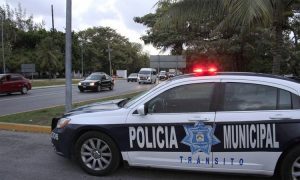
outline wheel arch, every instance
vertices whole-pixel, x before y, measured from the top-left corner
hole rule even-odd
[[[70,153],[73,160],[75,156],[74,157],[75,151],[74,153],[76,143],[79,138],[84,134],[91,131],[94,131],[102,133],[110,137],[113,141],[117,147],[120,154],[121,160],[122,162],[123,160],[123,158],[119,144],[118,145],[117,141],[109,131],[108,129],[102,127],[92,126],[87,126],[78,130],[75,134],[72,140],[72,145],[70,149]]]
[[[292,140],[288,143],[287,144],[283,149],[282,153],[279,158],[276,164],[274,173],[275,175],[279,175],[280,167],[285,157],[290,151],[291,150],[296,147],[299,146],[300,146],[300,137],[296,138]]]

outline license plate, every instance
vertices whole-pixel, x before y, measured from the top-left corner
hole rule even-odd
[[[86,88],[86,86],[83,86],[83,88]]]

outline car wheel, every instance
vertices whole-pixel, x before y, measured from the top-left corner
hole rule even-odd
[[[79,89],[79,90],[82,94],[84,91],[83,89]]]
[[[98,85],[97,88],[97,92],[101,92],[101,85]]]
[[[84,134],[79,138],[76,144],[75,148],[76,158],[82,169],[88,173],[92,175],[100,176],[110,174],[118,168],[120,161],[120,154],[118,149],[116,145],[112,139],[108,136],[104,134],[99,132],[92,131]]]
[[[137,82],[140,84],[141,84],[141,82]]]
[[[300,146],[298,146],[289,151],[288,153],[284,158],[282,164],[281,163],[280,174],[282,179],[287,180],[295,180],[300,179]]]
[[[111,90],[113,90],[114,86],[114,84],[111,84],[109,88]]]
[[[27,94],[28,92],[28,88],[25,86],[24,85],[21,89],[21,94]]]

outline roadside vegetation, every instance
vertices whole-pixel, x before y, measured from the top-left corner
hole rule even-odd
[[[33,88],[36,87],[50,86],[61,85],[65,85],[65,79],[34,79],[36,80],[31,80],[32,86]],[[73,79],[72,82],[72,84],[76,84],[81,80],[79,79]]]
[[[11,123],[30,124],[35,125],[39,125],[50,126],[51,124],[52,118],[57,117],[58,117],[64,114],[64,106],[59,106],[55,107],[47,108],[44,109],[27,112],[4,116],[0,117],[0,122]],[[129,98],[134,96],[140,93],[139,91],[138,93],[134,93],[123,95],[111,97],[92,100],[87,101],[73,104],[73,108],[75,108],[89,104],[99,102],[115,99]]]
[[[279,74],[291,74],[300,75],[300,47],[299,43],[300,27],[300,7],[299,0],[196,0],[159,0],[156,5],[156,11],[143,16],[134,18],[134,22],[142,24],[148,28],[147,34],[142,36],[142,40],[147,44],[153,44],[154,46],[165,50],[170,48],[173,55],[185,55],[187,58],[187,65],[189,69],[195,64],[217,64],[222,71],[244,71]]]
[[[22,8],[21,4],[17,7],[10,7],[9,4],[5,4],[0,7],[0,18],[3,19],[4,51],[6,62],[6,72],[17,73],[21,73],[21,64],[35,64],[36,70],[35,78],[53,78],[57,77],[64,78],[64,62],[65,40],[65,33],[56,29],[46,30],[44,23],[38,24],[33,21],[33,15],[27,17],[26,10]],[[73,32],[72,37],[72,69],[76,74],[81,73],[83,67],[84,75],[88,75],[92,72],[101,71],[109,73],[108,45],[110,48],[111,53],[112,68],[115,72],[116,69],[127,69],[129,73],[138,71],[142,67],[149,66],[149,58],[147,54],[142,51],[142,45],[137,43],[130,42],[127,38],[117,33],[115,30],[108,27],[92,27],[78,32]],[[0,72],[1,74],[4,66],[0,62]],[[31,77],[30,73],[27,77]],[[1,33],[2,28],[0,28]]]

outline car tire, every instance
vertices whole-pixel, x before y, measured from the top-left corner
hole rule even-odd
[[[82,94],[84,91],[83,89],[79,89],[79,90]]]
[[[141,84],[141,82],[137,82],[140,84]]]
[[[28,92],[28,88],[25,86],[24,85],[21,89],[21,94],[27,94]]]
[[[284,158],[281,164],[280,169],[280,173],[281,179],[288,180],[293,180],[299,178],[299,176],[297,176],[297,178],[293,176],[294,175],[292,174],[297,172],[299,175],[300,171],[300,146],[296,146],[296,147],[289,151]]]
[[[119,167],[120,161],[120,153],[114,141],[110,137],[103,133],[94,131],[91,131],[84,134],[80,137],[76,143],[75,148],[75,156],[77,161],[83,170],[89,174],[96,176],[103,176],[113,172]]]
[[[113,90],[114,86],[112,83],[109,88],[111,90]]]
[[[97,92],[101,92],[102,88],[101,90],[101,85],[98,85],[96,90]]]

